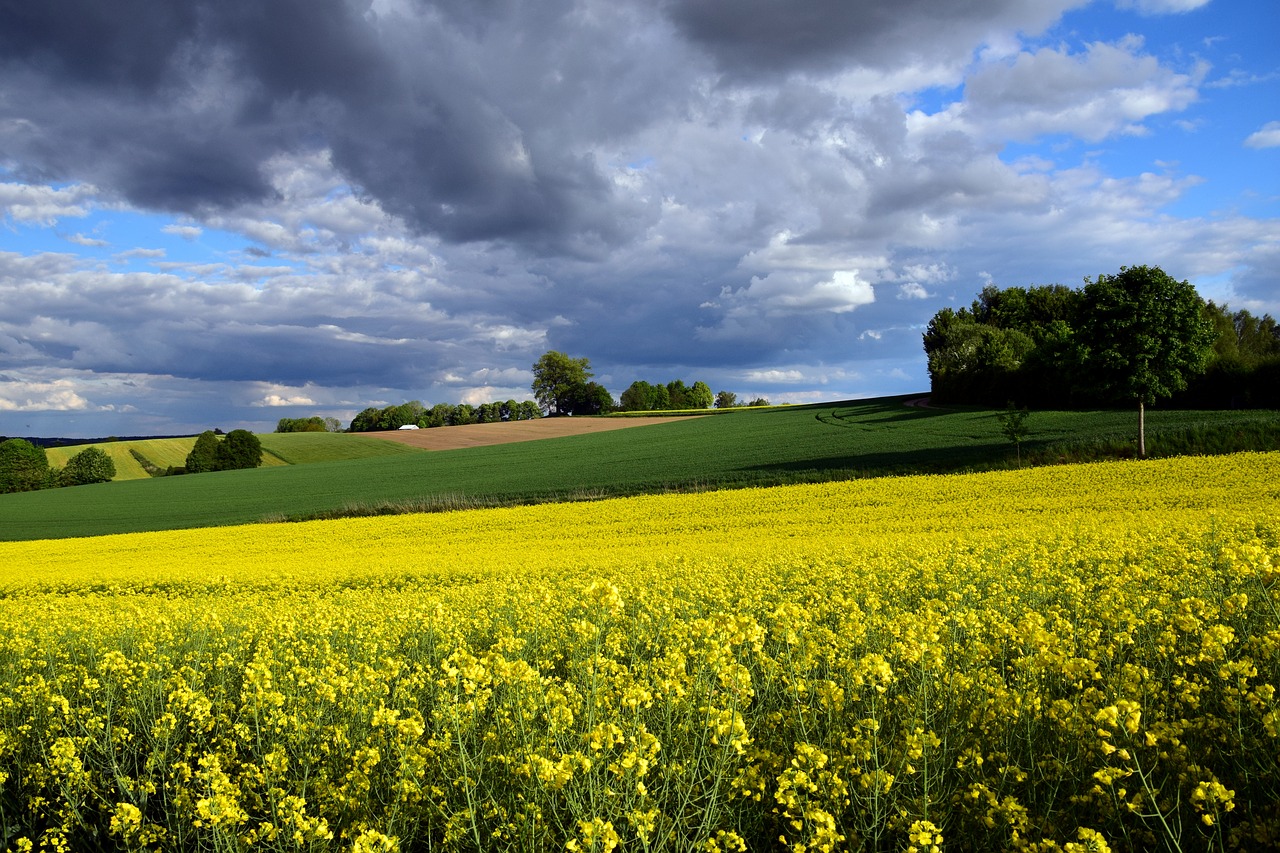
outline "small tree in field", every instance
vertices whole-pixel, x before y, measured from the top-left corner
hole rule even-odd
[[[1030,413],[1024,408],[1018,408],[1011,401],[1006,410],[997,416],[1002,433],[1015,447],[1018,465],[1021,466],[1020,455],[1020,442],[1026,438],[1030,431],[1027,422]]]
[[[1160,397],[1167,397],[1186,388],[1188,378],[1205,370],[1211,351],[1214,330],[1203,314],[1203,302],[1190,283],[1177,281],[1158,267],[1122,267],[1117,275],[1100,275],[1095,281],[1086,280],[1084,291],[1084,339],[1087,349],[1086,364],[1092,379],[1114,398],[1136,401],[1139,415],[1138,455],[1145,458],[1145,407]]]

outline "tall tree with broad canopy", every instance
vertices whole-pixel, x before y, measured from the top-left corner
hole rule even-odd
[[[1087,348],[1086,361],[1091,373],[1113,397],[1137,402],[1139,418],[1138,455],[1145,458],[1145,406],[1186,388],[1188,378],[1204,370],[1208,362],[1214,338],[1212,326],[1204,316],[1204,303],[1191,284],[1177,281],[1159,268],[1144,266],[1122,267],[1117,275],[1099,275],[1096,280],[1085,279],[1082,337]]]
[[[571,413],[574,400],[580,398],[588,381],[593,375],[587,358],[574,358],[557,351],[548,351],[532,366],[534,379],[531,388],[539,404],[551,415]]]

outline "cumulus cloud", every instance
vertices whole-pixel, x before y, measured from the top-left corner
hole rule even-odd
[[[1154,115],[1183,110],[1197,99],[1202,70],[1192,74],[1178,73],[1161,64],[1157,58],[1143,53],[1143,39],[1131,36],[1116,43],[1092,43],[1080,54],[1061,48],[1046,48],[1033,52],[1021,52],[1009,60],[980,69],[967,80],[964,105],[957,110],[960,117],[977,133],[1025,141],[1047,134],[1071,134],[1093,143],[1114,135],[1140,135],[1147,132],[1142,122]]]
[[[91,409],[92,405],[77,392],[72,382],[68,380],[56,380],[48,382],[25,382],[12,378],[0,379],[0,411],[17,412],[55,412],[82,411]]]
[[[1280,147],[1280,121],[1273,121],[1266,124],[1259,130],[1248,136],[1243,144],[1247,147],[1258,149],[1276,147]]]
[[[197,240],[203,233],[203,229],[199,226],[187,224],[170,224],[162,227],[161,232],[177,236],[189,241]]]
[[[98,191],[92,186],[80,184],[58,188],[35,184],[6,182],[0,184],[0,207],[6,220],[51,225],[66,217],[77,218],[87,216],[90,206]]]
[[[313,406],[317,405],[316,401],[305,391],[298,389],[281,389],[277,392],[267,393],[259,399],[248,404],[256,408]]]

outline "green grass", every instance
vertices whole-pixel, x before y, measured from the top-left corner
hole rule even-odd
[[[911,409],[898,397],[810,406],[777,407],[588,435],[450,451],[421,452],[371,438],[298,434],[270,435],[270,448],[288,461],[317,461],[336,441],[359,440],[387,445],[389,455],[310,464],[133,481],[0,496],[0,540],[35,539],[255,522],[264,520],[559,500],[671,490],[693,490],[912,473],[936,473],[1013,466],[1014,450],[1001,434],[996,412],[987,409]],[[1022,457],[1050,463],[1088,458],[1100,447],[1109,455],[1121,455],[1135,443],[1136,411],[1032,412]],[[1217,443],[1215,450],[1234,450],[1231,434],[1253,431],[1265,445],[1280,446],[1280,412],[1190,412],[1149,410],[1146,435],[1152,456],[1161,453],[1162,441],[1199,433]]]

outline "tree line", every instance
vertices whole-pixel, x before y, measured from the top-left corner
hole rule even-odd
[[[1058,284],[1028,287],[985,287],[968,308],[944,308],[931,319],[924,336],[933,399],[943,402],[1003,405],[1011,401],[1034,408],[1078,408],[1143,397],[1169,397],[1170,405],[1201,408],[1280,408],[1280,328],[1274,319],[1202,300],[1188,283],[1174,281],[1158,267],[1123,268],[1119,276],[1102,276],[1077,290]]]
[[[983,289],[969,309],[944,309],[932,318],[924,335],[932,397],[938,402],[1064,408],[1104,405],[1122,401],[1138,406],[1138,456],[1145,455],[1144,408],[1160,398],[1172,398],[1174,405],[1206,407],[1280,407],[1280,332],[1270,315],[1260,318],[1203,300],[1188,282],[1175,280],[1158,267],[1135,266],[1089,280],[1078,290],[1058,285]]]
[[[45,448],[20,437],[0,441],[0,493],[18,492],[89,484],[109,481],[116,476],[115,463],[106,452],[95,446],[88,447],[72,456],[62,469],[53,468],[49,462]]]
[[[714,394],[705,382],[695,381],[691,387],[679,378],[662,385],[636,379],[624,392],[618,401],[614,401],[607,389],[592,381],[589,359],[582,357],[575,358],[557,351],[548,351],[533,366],[534,379],[531,388],[540,406],[550,415],[594,415],[620,411],[663,411],[730,408],[738,405],[736,393],[723,390]],[[769,406],[769,401],[763,398],[754,398],[747,406]]]
[[[767,399],[758,397],[745,404],[739,404],[736,393],[722,390],[714,394],[705,382],[696,381],[690,386],[678,378],[662,385],[637,380],[615,401],[608,389],[594,381],[589,359],[549,350],[534,364],[531,388],[536,400],[492,402],[477,405],[440,403],[428,407],[418,400],[382,407],[367,407],[354,417],[347,431],[360,432],[395,430],[405,426],[424,428],[537,419],[544,416],[600,415],[614,412],[664,411],[770,405]],[[281,418],[275,432],[333,430],[333,419],[311,418]]]
[[[419,400],[381,408],[368,407],[356,415],[348,428],[348,432],[361,432],[395,430],[405,426],[426,428],[535,419],[543,416],[538,405],[532,401],[519,402],[512,399],[502,402],[490,402],[477,405],[438,403],[429,408]],[[289,431],[278,427],[277,432]]]
[[[343,430],[340,420],[334,417],[322,417],[317,415],[304,418],[280,418],[274,431],[278,433],[305,432],[339,432]]]

